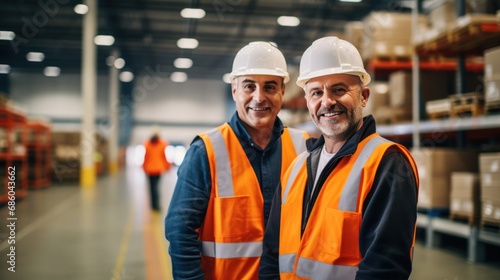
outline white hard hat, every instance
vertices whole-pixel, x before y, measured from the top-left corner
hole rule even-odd
[[[300,62],[300,75],[297,79],[297,85],[303,88],[307,82],[312,78],[333,74],[346,74],[359,76],[364,85],[368,85],[371,80],[371,78],[364,68],[362,59],[358,51],[351,43],[333,36],[325,37],[315,40],[312,44],[304,53]]]
[[[231,72],[229,78],[232,81],[235,77],[245,75],[270,75],[283,77],[285,84],[289,79],[289,75],[287,71],[287,66],[286,61],[282,53],[274,46],[268,42],[257,41],[250,43],[241,49],[237,54],[233,62],[233,67]]]

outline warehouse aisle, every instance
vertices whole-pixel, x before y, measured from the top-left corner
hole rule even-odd
[[[115,177],[106,176],[99,179],[96,187],[92,189],[82,189],[73,184],[57,184],[47,189],[30,192],[28,196],[16,205],[16,269],[15,273],[7,271],[7,256],[10,248],[6,241],[7,233],[4,225],[0,232],[0,246],[1,262],[0,279],[85,280],[93,279],[140,280],[171,279],[170,259],[167,252],[168,244],[163,235],[163,222],[176,179],[176,167],[164,175],[161,182],[162,209],[161,213],[152,213],[149,209],[145,177],[140,169],[135,166],[122,171]],[[416,246],[413,272],[410,280],[430,279],[449,280],[480,280],[497,279],[500,274],[500,267],[499,263],[476,264],[470,263],[459,253],[448,250],[426,248],[420,240]],[[8,210],[5,206],[0,211],[2,222],[6,223]]]
[[[15,249],[16,261],[15,274],[8,271],[7,256],[11,245],[6,243],[7,232],[3,225],[0,234],[1,271],[0,279],[34,279],[69,280],[108,279],[133,280],[146,279],[150,280],[170,279],[171,271],[167,250],[168,246],[163,233],[163,222],[175,181],[175,168],[164,175],[161,181],[162,213],[150,212],[145,176],[140,168],[133,167],[123,171],[115,177],[108,176],[98,179],[96,188],[82,189],[73,184],[56,184],[45,190],[31,191],[26,198],[16,204],[16,240]],[[6,221],[8,210],[5,206],[0,211],[2,222]]]

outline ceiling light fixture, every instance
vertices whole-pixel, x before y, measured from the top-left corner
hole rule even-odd
[[[193,8],[186,8],[182,10],[181,11],[180,13],[183,18],[192,18],[199,19],[203,18],[206,14],[204,10],[203,9]]]
[[[0,74],[9,74],[11,69],[10,65],[4,64],[0,64]]]
[[[300,23],[300,19],[296,17],[292,16],[280,16],[277,20],[278,24],[282,26],[289,26],[294,27],[299,25]]]
[[[184,72],[172,72],[170,76],[170,79],[174,82],[181,83],[187,81],[188,77],[186,73]]]
[[[361,0],[339,0],[342,2],[348,2],[357,3],[363,1]]]
[[[187,58],[176,58],[174,62],[174,66],[177,68],[186,69],[191,68],[193,64],[193,61],[191,59]]]
[[[95,35],[94,42],[95,44],[101,46],[110,46],[114,44],[115,40],[113,36],[107,35],[97,35],[96,37]]]
[[[122,58],[118,58],[114,61],[113,65],[118,69],[122,69],[125,65],[126,63],[124,59]]]
[[[74,12],[78,14],[83,15],[87,13],[89,8],[88,7],[87,5],[83,4],[77,4],[74,8]]]
[[[134,78],[134,74],[132,72],[128,71],[124,71],[120,73],[119,77],[120,81],[125,82],[131,82]]]
[[[194,49],[199,45],[198,40],[197,40],[193,38],[182,38],[177,41],[177,46],[182,49]]]
[[[45,76],[50,77],[57,77],[59,76],[61,71],[59,67],[49,66],[47,67],[45,67],[43,72]]]
[[[38,52],[28,52],[26,56],[27,60],[31,62],[42,62],[44,59],[44,53]]]
[[[9,40],[9,41],[14,39],[15,37],[15,33],[11,31],[0,31],[0,40]]]

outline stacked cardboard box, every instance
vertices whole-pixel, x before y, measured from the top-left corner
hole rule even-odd
[[[463,151],[447,148],[414,148],[411,152],[416,162],[418,170],[420,181],[418,204],[419,208],[449,208],[450,204],[450,199],[451,177],[452,172],[477,172],[477,152],[473,151]]]
[[[492,49],[486,50],[484,54],[484,70],[485,92],[485,105],[487,109],[496,108],[500,108],[500,46]]]
[[[356,47],[361,54],[362,52],[362,45],[363,35],[365,31],[364,28],[363,23],[359,21],[352,21],[345,24],[345,39]]]
[[[361,51],[362,58],[365,60],[381,57],[386,58],[400,58],[402,57],[409,58],[413,55],[412,32],[412,21],[411,14],[407,13],[373,12],[363,19],[363,24],[364,28]],[[427,18],[424,16],[419,16],[419,28],[424,29],[427,25]]]
[[[453,172],[451,176],[450,210],[450,214],[452,218],[466,218],[470,224],[475,224],[479,223],[480,213],[480,193],[479,176],[477,173],[467,172]]]
[[[500,224],[500,153],[482,153],[479,158],[480,168],[481,199],[482,208],[481,217],[482,224],[488,223],[498,225]]]
[[[52,166],[53,179],[55,182],[72,181],[79,180],[80,176],[81,140],[81,132],[54,132],[52,136],[53,145]],[[107,140],[103,137],[99,135],[94,135],[95,147],[94,159],[96,166],[96,175],[101,175],[106,174],[107,170],[108,149]]]
[[[403,71],[392,72],[389,78],[389,90],[390,110],[406,112],[406,114],[401,116],[400,121],[407,121],[412,119],[412,78],[411,72]],[[446,98],[451,91],[452,83],[448,82],[453,78],[450,73],[442,72],[428,72],[423,71],[420,73],[421,77],[420,90],[422,98],[424,102]]]
[[[389,105],[389,99],[388,86],[387,82],[376,81],[369,84],[370,91],[370,95],[366,106],[363,110],[364,115],[372,114],[375,118],[377,120],[376,116],[376,112],[380,110],[386,110]]]

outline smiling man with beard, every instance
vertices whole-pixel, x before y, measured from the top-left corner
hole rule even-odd
[[[166,236],[170,243],[169,252],[171,257],[174,279],[209,279],[240,280],[257,279],[263,237],[274,193],[285,171],[294,158],[305,150],[305,140],[309,136],[304,132],[284,127],[277,115],[280,110],[285,92],[285,84],[289,78],[285,58],[277,48],[266,42],[252,42],[240,50],[234,59],[232,72],[230,76],[232,84],[232,95],[238,109],[229,122],[197,136],[193,141],[178,172],[178,178],[165,223]]]
[[[418,193],[418,175],[413,158],[406,148],[383,138],[376,131],[376,125],[372,116],[363,117],[362,108],[366,106],[370,93],[366,86],[371,78],[364,68],[360,55],[356,48],[348,42],[334,37],[325,37],[315,41],[304,53],[301,59],[299,76],[297,82],[304,90],[311,119],[321,132],[321,138],[307,140],[307,151],[297,157],[287,171],[274,199],[264,239],[264,247],[259,274],[259,279],[408,279],[411,272],[416,223],[416,209]]]

